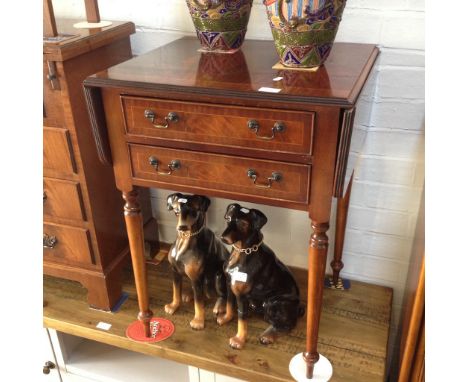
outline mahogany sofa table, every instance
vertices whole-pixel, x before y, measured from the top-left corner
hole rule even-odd
[[[246,41],[241,50],[234,54],[214,54],[200,53],[197,39],[186,37],[87,78],[84,83],[95,139],[101,161],[113,166],[117,186],[126,201],[124,211],[140,310],[138,317],[142,321],[149,337],[149,322],[152,316],[149,304],[144,252],[143,229],[137,187],[151,187],[175,190],[308,211],[312,228],[308,257],[307,332],[304,357],[308,365],[308,375],[312,375],[314,363],[318,360],[317,344],[328,244],[327,234],[333,197],[349,200],[349,185],[352,173],[352,159],[348,162],[356,103],[379,53],[375,45],[335,43],[327,63],[315,72],[271,69],[278,60],[272,41]],[[341,268],[340,252],[334,262],[337,274]]]

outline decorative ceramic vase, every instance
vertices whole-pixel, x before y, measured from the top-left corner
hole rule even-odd
[[[314,67],[322,65],[327,58],[330,52],[341,20],[342,14],[346,4],[346,0],[264,0],[276,48],[282,64],[289,67]]]
[[[253,0],[186,0],[195,28],[203,50],[207,51],[222,52],[230,52],[235,51],[240,48],[243,42],[246,32]]]

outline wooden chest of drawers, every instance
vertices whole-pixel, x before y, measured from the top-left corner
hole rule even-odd
[[[101,161],[113,166],[117,186],[126,201],[125,215],[139,300],[140,318],[148,335],[152,313],[149,308],[143,252],[143,234],[137,186],[163,188],[308,211],[312,228],[309,250],[307,305],[307,337],[304,356],[310,373],[318,358],[317,345],[328,241],[327,232],[329,225],[332,198],[349,199],[349,192],[343,197],[350,181],[353,168],[349,155],[356,103],[378,54],[376,46],[357,44],[335,44],[326,64],[314,73],[271,69],[278,60],[272,43],[267,41],[246,41],[241,50],[231,55],[200,53],[196,39],[184,38],[87,78],[85,84],[96,142]],[[338,258],[333,269],[339,271],[343,265]],[[273,91],[260,91],[266,87]]]
[[[81,81],[90,74],[131,58],[130,40],[129,35],[134,32],[134,24],[126,22],[114,22],[112,26],[100,29],[75,29],[73,20],[57,20],[60,41],[44,39],[43,52],[44,86],[43,167],[44,181],[43,210],[44,222],[43,259],[44,273],[80,282],[88,291],[88,302],[93,307],[109,311],[121,295],[121,268],[128,255],[128,244],[120,211],[124,202],[116,188],[112,170],[101,164],[95,150]]]

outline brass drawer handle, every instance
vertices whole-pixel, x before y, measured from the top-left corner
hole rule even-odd
[[[159,168],[159,162],[157,158],[153,156],[151,156],[147,159],[149,160],[149,164],[156,170],[159,175],[171,175],[174,170],[177,170],[181,168],[181,161],[176,159],[171,161],[168,165],[169,171],[160,171]]]
[[[50,361],[46,361],[43,367],[43,374],[49,374],[51,369],[55,369],[55,367],[56,367],[54,363]]]
[[[56,245],[58,243],[58,239],[54,236],[50,236],[47,234],[43,234],[43,248],[49,249],[53,249]]]
[[[255,132],[258,139],[269,140],[271,140],[275,138],[275,134],[284,132],[286,129],[284,122],[279,121],[275,122],[275,123],[271,130],[272,134],[269,136],[261,136],[257,133],[260,128],[260,123],[256,120],[249,120],[247,124],[249,129]]]
[[[179,121],[179,117],[177,113],[173,112],[169,112],[168,115],[163,119],[166,121],[165,125],[157,124],[154,123],[156,116],[155,112],[149,109],[148,109],[144,111],[144,115],[146,119],[147,119],[152,123],[155,128],[163,129],[167,129],[169,126],[170,121],[175,123]]]
[[[252,179],[255,186],[261,188],[271,188],[272,184],[273,181],[278,182],[282,180],[282,176],[281,173],[277,172],[272,172],[271,177],[267,178],[268,182],[268,184],[257,184],[257,174],[255,170],[250,168],[247,172],[247,176]]]

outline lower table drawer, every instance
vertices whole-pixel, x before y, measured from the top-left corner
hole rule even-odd
[[[86,229],[62,225],[58,225],[50,223],[45,223],[43,227],[43,245],[44,259],[49,260],[59,261],[64,263],[95,264],[95,261],[91,245],[89,231]]]
[[[135,179],[154,180],[157,184],[178,185],[224,191],[234,195],[251,195],[285,201],[308,204],[311,165],[304,165],[223,155],[202,153],[140,145],[130,144],[129,149],[132,167],[132,175]]]
[[[72,181],[50,178],[43,178],[44,196],[43,212],[45,217],[53,218],[53,217],[76,220],[86,220],[79,183]]]

